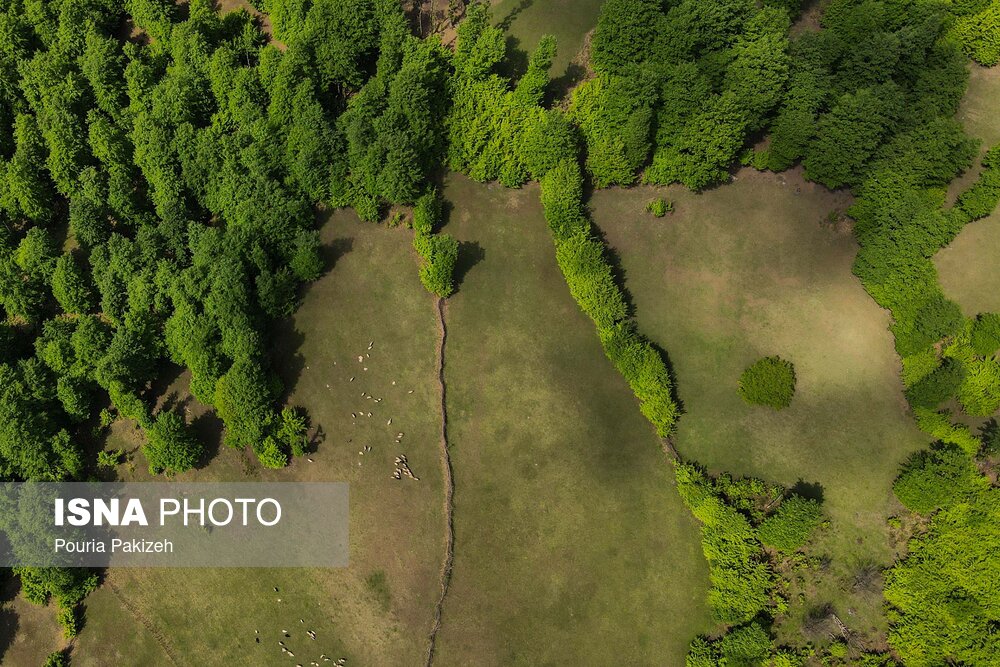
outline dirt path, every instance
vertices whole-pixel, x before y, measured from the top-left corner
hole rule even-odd
[[[105,579],[104,585],[108,587],[123,607],[151,634],[166,656],[169,662],[176,667],[182,664],[178,659],[169,642],[166,638],[142,612],[142,611],[130,602],[116,585],[108,579]]]
[[[439,337],[437,349],[438,380],[440,389],[441,461],[445,491],[444,504],[446,524],[446,537],[445,552],[440,579],[440,595],[436,605],[433,624],[429,637],[429,643],[426,662],[427,667],[431,666],[434,658],[436,639],[441,627],[441,622],[443,605],[450,583],[454,558],[454,538],[453,505],[454,483],[447,437],[446,389],[445,378],[445,348],[447,336],[446,319],[447,305],[445,299],[439,298],[437,302]]]

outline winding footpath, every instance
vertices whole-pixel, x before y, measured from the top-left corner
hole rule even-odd
[[[453,510],[454,483],[447,436],[446,388],[445,377],[445,348],[447,337],[446,316],[447,306],[445,298],[438,298],[437,303],[439,336],[437,350],[438,379],[440,394],[440,422],[441,426],[440,439],[442,472],[445,493],[444,502],[446,529],[445,551],[440,578],[440,594],[435,608],[434,619],[429,638],[426,666],[431,667],[434,659],[437,636],[441,628],[442,611],[445,598],[448,592],[451,578],[454,558],[454,533]]]

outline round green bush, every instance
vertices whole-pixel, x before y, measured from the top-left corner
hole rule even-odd
[[[770,406],[775,409],[782,409],[789,405],[795,390],[795,376],[793,364],[776,356],[762,358],[754,363],[743,372],[739,382],[739,394],[749,404]]]
[[[816,501],[798,496],[792,496],[782,502],[775,513],[765,519],[759,527],[758,535],[762,543],[785,552],[794,552],[806,543],[814,530],[824,521],[821,507]]]
[[[956,447],[941,446],[933,449],[918,452],[909,458],[893,485],[893,491],[901,503],[909,509],[920,514],[929,514],[941,507],[949,506],[957,499],[973,491],[981,478],[971,458],[964,452]]]
[[[668,213],[673,211],[673,203],[662,198],[658,198],[650,201],[647,205],[647,211],[651,213],[654,217],[661,218],[665,216]]]

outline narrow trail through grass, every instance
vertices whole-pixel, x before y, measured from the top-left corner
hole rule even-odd
[[[147,630],[162,650],[168,661],[176,667],[182,664],[167,638],[145,614],[129,600],[121,590],[110,579],[106,579],[104,583],[125,610]]]
[[[430,667],[433,662],[437,636],[441,628],[441,624],[443,605],[449,589],[454,559],[454,537],[453,506],[454,486],[453,473],[448,446],[445,369],[445,350],[447,339],[447,327],[446,318],[447,304],[445,299],[438,298],[436,306],[438,316],[439,338],[437,348],[437,374],[440,392],[441,460],[443,483],[446,532],[445,538],[445,555],[443,560],[440,583],[441,589],[439,598],[435,607],[434,621],[430,635],[426,665]]]

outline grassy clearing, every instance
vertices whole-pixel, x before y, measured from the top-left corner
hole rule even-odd
[[[122,603],[106,586],[88,604],[91,609],[73,657],[74,665],[113,665],[116,647],[136,641],[160,657],[140,664],[164,664],[165,650],[148,641],[157,633],[184,665],[279,665],[317,660],[320,653],[348,659],[350,664],[411,665],[422,661],[436,597],[444,531],[439,457],[435,347],[437,334],[434,302],[419,283],[408,230],[361,224],[352,213],[338,212],[322,228],[334,267],[305,292],[302,305],[278,338],[276,362],[291,390],[290,403],[305,406],[324,436],[316,451],[283,471],[263,471],[246,455],[223,447],[207,467],[179,477],[186,480],[348,481],[351,485],[351,566],[335,570],[113,570],[108,576],[126,602]],[[391,480],[394,456],[405,453],[420,482]],[[117,424],[107,446],[130,448],[137,444],[128,424]],[[140,453],[132,464],[119,467],[123,479],[148,479]],[[164,393],[184,402],[186,378],[180,375]],[[208,434],[215,427],[195,403],[185,404]],[[296,654],[295,660],[282,655],[277,642],[283,639]],[[361,397],[362,391],[385,399],[379,403]],[[318,632],[316,643],[305,637],[306,628]],[[405,434],[400,446],[394,444],[397,432]],[[281,637],[283,628],[293,633],[292,640]],[[373,448],[362,457],[358,453],[367,444]],[[117,664],[139,664],[129,657]],[[259,628],[262,644],[254,642]]]
[[[949,246],[941,250],[934,258],[944,292],[959,303],[967,315],[1000,311],[1000,272],[996,272],[996,259],[1000,254],[1000,213],[994,212],[990,217],[969,224]],[[1000,68],[988,68],[972,65],[969,86],[957,116],[969,134],[982,140],[982,152],[1000,142],[1000,125],[996,121],[996,110],[1000,104]],[[980,169],[973,169],[953,184],[952,194],[956,194],[973,182],[978,175]]]
[[[506,27],[513,49],[523,54],[530,53],[536,46],[541,36],[551,34],[557,38],[558,50],[551,72],[558,88],[561,80],[574,81],[582,74],[579,65],[571,64],[583,47],[586,34],[596,26],[603,0],[494,0],[492,7],[494,22]]]
[[[676,441],[681,454],[715,470],[757,476],[791,486],[804,481],[807,491],[821,492],[834,527],[820,538],[817,551],[831,555],[834,562],[820,574],[809,604],[831,603],[848,626],[872,636],[884,627],[879,590],[852,592],[855,574],[868,561],[887,565],[893,556],[885,518],[896,510],[890,485],[904,456],[927,443],[907,413],[886,314],[876,306],[850,271],[857,247],[847,226],[829,222],[828,212],[847,208],[847,198],[803,181],[798,173],[763,174],[742,170],[735,183],[698,195],[680,188],[644,188],[598,191],[593,196],[594,219],[619,257],[626,285],[633,297],[641,330],[668,351],[685,409]],[[776,354],[795,363],[797,386],[790,407],[778,412],[744,403],[736,392],[740,374],[754,359]],[[659,221],[647,215],[643,206],[656,195],[674,200],[677,212]],[[780,639],[802,642],[793,622]],[[790,615],[799,618],[808,610],[794,599]]]
[[[628,387],[603,354],[593,326],[574,303],[558,270],[535,185],[516,191],[481,186],[457,176],[451,178],[443,194],[454,206],[445,230],[463,243],[460,257],[482,257],[468,270],[457,294],[449,301],[447,364],[449,435],[456,482],[455,503],[456,557],[451,589],[445,602],[438,654],[440,664],[682,664],[688,641],[709,628],[704,601],[708,585],[698,528],[674,489],[672,473],[650,425],[642,417]]]
[[[19,587],[14,579],[3,582],[3,597],[0,603],[0,641],[0,665],[41,665],[51,652],[62,649],[66,645],[61,628],[55,621],[56,609],[55,604],[44,607],[31,604],[23,596],[18,594]]]

